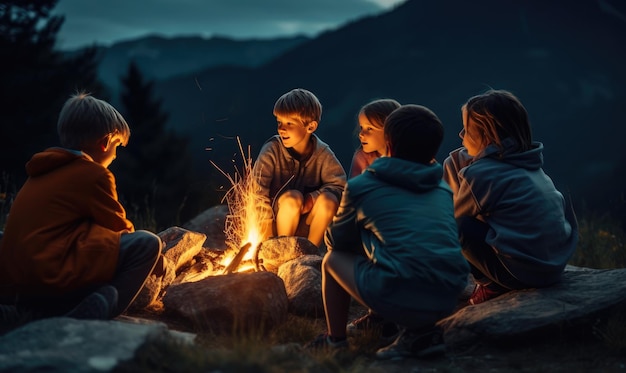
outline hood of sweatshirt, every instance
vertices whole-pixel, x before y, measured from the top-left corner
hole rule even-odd
[[[40,153],[36,153],[26,164],[26,171],[29,177],[35,177],[48,173],[66,165],[75,160],[81,158],[92,161],[91,157],[84,153],[79,151],[54,147],[56,148],[49,148]]]
[[[475,161],[481,158],[494,158],[517,167],[532,170],[540,169],[543,165],[543,144],[539,142],[533,142],[530,150],[522,152],[518,151],[515,143],[512,138],[507,138],[502,141],[503,149],[501,149],[491,144],[475,157],[474,161]]]
[[[375,160],[367,169],[368,172],[372,172],[376,177],[390,184],[396,185],[405,189],[418,193],[426,192],[440,185],[442,180],[443,172],[442,166],[437,161],[427,165],[425,164],[417,163],[394,157],[382,157]]]

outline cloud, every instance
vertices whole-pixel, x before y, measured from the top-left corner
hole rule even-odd
[[[366,15],[376,14],[404,0],[311,0],[305,1],[283,0],[111,0],[104,1],[91,0],[61,0],[53,11],[56,14],[65,16],[65,21],[58,35],[60,48],[70,49],[95,43],[108,44],[118,41],[140,37],[149,34],[157,34],[165,36],[186,35],[199,35],[207,37],[218,35],[239,38],[262,38],[300,34],[313,36],[320,32]]]

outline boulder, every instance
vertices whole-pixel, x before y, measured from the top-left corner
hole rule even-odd
[[[277,274],[280,265],[300,256],[307,255],[319,255],[319,249],[309,241],[306,238],[294,236],[281,236],[277,237],[271,238],[263,242],[258,254],[266,270]]]
[[[480,304],[466,307],[439,322],[444,330],[444,338],[449,345],[465,345],[479,342],[496,344],[509,343],[513,344],[546,337],[554,333],[591,333],[594,325],[601,319],[605,319],[615,310],[626,305],[626,269],[602,270],[580,268],[569,266],[564,273],[562,282],[554,286],[548,288],[513,291]]]
[[[167,312],[177,315],[187,321],[195,328],[212,331],[216,333],[249,332],[265,332],[283,323],[287,319],[288,301],[283,281],[277,276],[270,272],[264,272],[238,273],[208,277],[200,281],[184,283],[170,286],[163,299],[163,304]]]
[[[183,224],[183,228],[204,234],[207,237],[203,243],[203,247],[218,250],[225,250],[229,248],[226,242],[225,226],[226,218],[229,213],[229,209],[226,204],[213,206],[201,213],[188,222]]]
[[[194,334],[169,331],[164,323],[133,323],[118,321],[77,320],[68,318],[51,318],[32,322],[20,328],[0,336],[0,372],[110,372],[121,362],[132,359],[138,350],[151,344],[166,340],[184,344],[192,344],[196,338]]]
[[[321,267],[322,257],[318,255],[304,255],[291,260],[281,265],[278,270],[278,275],[284,282],[289,304],[289,312],[301,316],[321,318],[325,318],[321,287]]]
[[[206,238],[204,234],[178,227],[171,227],[166,230],[161,232],[158,234],[164,243],[163,254],[165,256],[174,264],[175,269],[177,272],[186,264],[193,259],[193,257],[199,253]]]

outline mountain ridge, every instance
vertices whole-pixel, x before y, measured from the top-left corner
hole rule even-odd
[[[528,110],[535,139],[544,143],[544,167],[560,189],[577,200],[597,206],[618,204],[626,172],[626,157],[621,149],[621,140],[626,134],[626,126],[620,126],[626,113],[626,23],[619,15],[625,13],[616,2],[588,0],[575,2],[560,0],[546,2],[539,0],[504,2],[493,0],[462,1],[458,0],[409,0],[384,13],[361,18],[307,40],[300,40],[259,64],[215,66],[155,80],[155,95],[163,100],[163,109],[170,114],[169,127],[189,137],[200,178],[227,181],[208,161],[225,167],[240,158],[236,136],[254,159],[263,142],[275,133],[275,119],[272,114],[273,102],[283,93],[297,87],[309,89],[319,97],[324,109],[317,135],[331,146],[346,169],[358,143],[354,133],[358,109],[372,99],[390,97],[405,103],[418,103],[433,109],[445,124],[445,138],[436,159],[442,161],[446,154],[461,144],[457,134],[461,127],[460,107],[468,98],[489,88],[506,89],[517,95]]]
[[[198,36],[167,37],[155,35],[149,35],[140,38],[119,42],[107,47],[101,46],[96,47],[98,51],[97,57],[99,60],[98,75],[108,88],[115,103],[121,86],[120,77],[126,74],[130,62],[134,61],[148,80],[161,80],[195,72],[204,69],[223,65],[227,66],[256,67],[279,54],[309,39],[305,36],[300,36],[266,39],[237,39],[221,36],[216,36],[209,38]]]

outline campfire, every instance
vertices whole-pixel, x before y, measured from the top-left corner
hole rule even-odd
[[[293,260],[303,256],[315,256],[320,260],[318,248],[304,237],[273,237],[265,240],[261,230],[270,218],[271,211],[257,208],[261,202],[256,191],[258,175],[255,175],[249,149],[246,157],[238,137],[236,138],[244,165],[231,175],[210,161],[231,183],[222,200],[222,204],[209,209],[188,224],[187,228],[171,227],[159,234],[165,245],[162,262],[148,279],[132,306],[135,311],[153,307],[181,317],[197,327],[228,332],[278,325],[286,319],[289,303],[287,283],[292,283]],[[320,314],[322,304],[311,306],[309,300],[292,306],[302,314]],[[200,233],[215,221],[222,232],[212,235],[212,244],[207,245],[208,233]],[[310,264],[295,265],[302,271],[315,271]],[[310,259],[305,263],[316,263],[315,259]],[[314,299],[321,301],[321,297],[314,295]],[[304,292],[304,298],[311,297]],[[296,291],[294,297],[302,293]],[[195,229],[189,226],[197,225]]]
[[[224,233],[226,249],[208,248],[202,249],[196,244],[191,244],[191,241],[199,242],[200,237],[186,238],[187,248],[179,248],[184,254],[165,253],[166,257],[171,256],[176,264],[176,277],[172,284],[200,281],[208,277],[238,273],[268,271],[276,274],[280,265],[299,256],[318,253],[318,249],[304,238],[294,237],[274,237],[263,241],[262,224],[271,218],[266,210],[256,208],[261,202],[256,191],[256,181],[259,175],[254,175],[253,164],[249,148],[246,157],[238,137],[237,140],[244,166],[239,168],[235,165],[233,175],[224,171],[211,160],[211,164],[228,179],[230,185],[221,202],[226,202],[227,211],[220,210],[219,214],[224,224]],[[193,232],[173,231],[160,233],[165,242],[177,242],[184,234],[194,236]]]
[[[271,218],[256,206],[260,203],[256,188],[256,179],[259,175],[254,175],[253,166],[254,164],[250,155],[250,147],[245,155],[239,136],[237,142],[243,163],[241,170],[235,164],[233,177],[224,171],[211,160],[211,164],[227,178],[231,185],[230,189],[226,193],[222,201],[227,203],[229,213],[226,218],[225,225],[226,244],[229,248],[224,254],[220,263],[226,267],[221,274],[227,274],[237,272],[258,271],[265,270],[262,261],[258,256],[262,246],[261,222]]]

